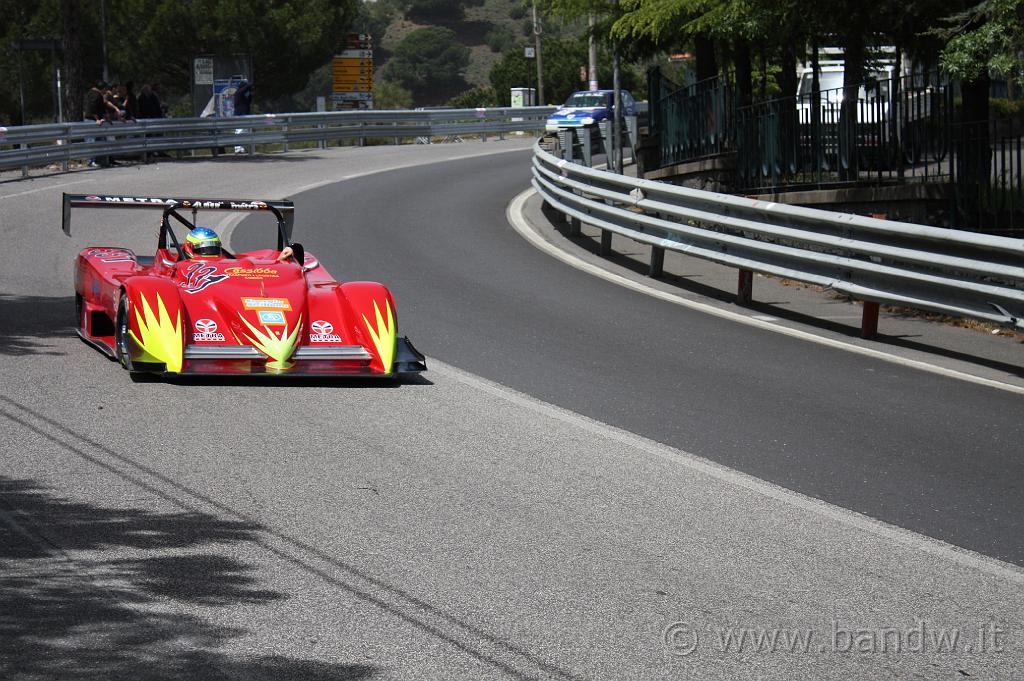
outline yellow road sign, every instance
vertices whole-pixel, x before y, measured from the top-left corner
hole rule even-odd
[[[366,66],[332,66],[332,74],[356,74],[373,73],[373,68],[371,64]]]
[[[342,83],[334,82],[332,88],[333,92],[368,92],[372,91],[372,83]]]
[[[336,58],[332,60],[332,68],[343,67],[368,67],[372,68],[373,64],[373,59],[343,58]]]

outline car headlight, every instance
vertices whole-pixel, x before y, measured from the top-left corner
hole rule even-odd
[[[594,118],[589,116],[581,119],[581,123],[584,125],[592,125],[594,122]]]

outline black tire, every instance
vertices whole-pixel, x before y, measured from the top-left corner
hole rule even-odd
[[[76,317],[75,328],[82,331],[85,331],[85,327],[83,315],[83,311],[84,305],[82,296],[80,294],[76,294],[75,299],[75,305]]]
[[[129,308],[127,295],[122,295],[118,308],[115,330],[115,353],[118,360],[122,367],[130,371],[132,370],[131,361],[128,351],[128,346]]]

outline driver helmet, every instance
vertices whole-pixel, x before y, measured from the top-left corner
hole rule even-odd
[[[218,235],[211,229],[204,227],[196,227],[190,231],[186,237],[186,242],[182,248],[187,258],[220,258],[222,255],[222,250],[221,241]]]

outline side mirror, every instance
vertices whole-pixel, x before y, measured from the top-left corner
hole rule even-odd
[[[290,245],[293,251],[293,257],[297,263],[301,266],[303,266],[305,261],[305,252],[304,248],[300,243],[294,243]]]

